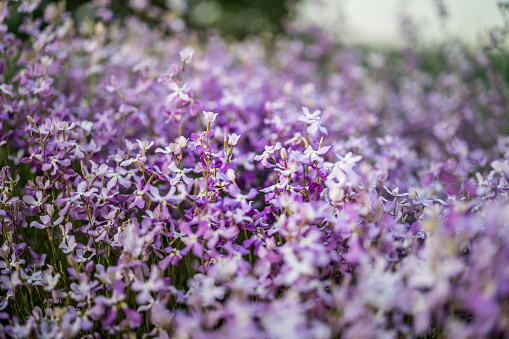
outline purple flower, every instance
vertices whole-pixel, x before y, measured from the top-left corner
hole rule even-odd
[[[247,210],[251,209],[251,203],[247,200],[252,200],[257,194],[257,189],[251,188],[247,194],[243,195],[237,185],[229,185],[228,192],[232,198],[226,197],[224,199],[225,204],[232,207],[239,204],[243,210]]]
[[[184,222],[180,225],[180,229],[187,237],[182,238],[182,242],[187,246],[183,249],[186,251],[192,250],[193,254],[198,257],[201,257],[203,253],[203,246],[199,238],[204,235],[208,228],[207,222],[203,221],[198,223],[197,229],[196,233],[193,232],[189,223]]]
[[[181,170],[173,162],[169,165],[169,169],[177,175],[169,181],[172,185],[176,185],[181,179],[186,185],[194,181],[190,178],[185,175],[193,170],[189,169],[185,169]]]
[[[172,93],[168,95],[166,99],[166,103],[169,104],[175,100],[176,99],[182,100],[184,102],[188,102],[190,99],[189,93],[188,93],[190,89],[188,85],[184,84],[181,88],[177,83],[173,82],[168,83],[168,88],[173,91]]]
[[[297,159],[303,163],[310,165],[317,164],[322,164],[324,161],[322,157],[319,156],[327,153],[330,148],[330,146],[325,146],[316,151],[314,150],[313,150],[312,146],[308,146],[305,151],[303,155],[297,155]]]
[[[159,276],[159,269],[156,265],[152,265],[150,272],[150,278],[146,281],[135,280],[131,286],[132,290],[139,292],[136,297],[136,302],[140,305],[144,304],[150,301],[151,297],[150,292],[158,292],[164,289],[166,285],[163,280]]]
[[[268,164],[268,159],[271,159],[275,152],[275,151],[279,150],[283,147],[282,146],[280,142],[277,142],[276,145],[272,146],[265,146],[265,150],[261,155],[257,155],[252,159],[256,161],[261,161],[262,164],[266,167],[272,167],[272,166]]]
[[[23,196],[23,201],[32,208],[38,207],[42,205],[47,201],[48,197],[44,197],[43,199],[43,192],[41,191],[37,191],[35,194],[37,201],[33,196],[27,195]]]
[[[134,198],[133,202],[129,205],[129,209],[134,208],[132,207],[136,206],[141,209],[145,207],[145,201],[144,196],[150,189],[151,185],[149,184],[144,185],[143,179],[142,181],[141,179],[136,186],[136,192],[134,192]]]

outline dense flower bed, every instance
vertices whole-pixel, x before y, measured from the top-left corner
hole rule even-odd
[[[48,5],[42,18],[32,19],[28,13],[20,30],[26,37],[21,39],[8,32],[4,23],[15,7],[5,1],[0,4],[0,208],[2,243],[0,250],[0,337],[28,338],[114,337],[203,338],[298,338],[501,337],[509,334],[509,137],[503,135],[507,127],[508,88],[492,67],[488,55],[450,41],[444,48],[444,63],[437,73],[420,69],[420,54],[406,46],[389,65],[388,55],[349,48],[320,32],[292,28],[289,36],[279,38],[270,49],[258,39],[228,44],[213,34],[205,44],[183,30],[167,36],[131,17],[122,24],[97,0],[94,15],[77,28],[62,6]],[[31,13],[39,1],[22,1],[17,9]]]

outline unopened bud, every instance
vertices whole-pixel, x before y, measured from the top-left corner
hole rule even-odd
[[[288,156],[287,152],[285,148],[281,148],[280,152],[281,158],[285,161],[287,160]]]
[[[55,211],[55,207],[54,209],[53,205],[48,204],[46,207],[47,212],[50,217],[53,217]]]
[[[188,140],[182,136],[181,135],[178,141],[178,144],[181,149],[185,148],[187,144]]]
[[[38,133],[40,133],[40,131],[35,123],[35,122],[32,117],[28,115],[27,118],[29,122],[34,128],[37,132]]]
[[[97,22],[94,27],[94,32],[96,36],[103,35],[105,31],[105,27],[103,23],[101,22]]]

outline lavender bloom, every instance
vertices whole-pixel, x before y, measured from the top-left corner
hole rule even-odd
[[[507,33],[502,27],[491,31],[483,48],[473,49],[458,41],[444,40],[437,48],[440,60],[432,70],[425,65],[434,58],[421,51],[418,31],[409,16],[402,20],[403,41],[389,53],[349,45],[344,39],[290,22],[285,37],[276,36],[270,47],[261,39],[247,37],[243,42],[227,41],[212,31],[197,47],[197,33],[182,19],[192,12],[183,1],[168,1],[164,12],[146,0],[127,1],[127,16],[118,17],[107,0],[91,1],[86,19],[77,27],[66,7],[47,1],[22,0],[0,2],[0,303],[0,337],[85,338],[115,337],[158,338],[273,338],[396,337],[499,338],[509,333],[507,318],[509,238],[508,159],[507,82],[488,50],[499,47]]]
[[[297,159],[303,163],[310,165],[317,164],[322,164],[325,160],[319,155],[323,155],[327,153],[330,148],[330,146],[325,146],[321,148],[318,150],[313,150],[312,146],[308,146],[305,151],[303,155],[297,155]]]
[[[262,164],[266,167],[271,167],[268,163],[268,159],[270,159],[271,155],[275,154],[275,151],[279,150],[283,147],[282,146],[280,142],[277,142],[276,145],[272,146],[265,146],[265,150],[261,155],[257,155],[252,159],[256,161],[261,161]]]
[[[160,279],[159,274],[159,268],[156,266],[152,266],[150,271],[150,275],[149,280],[145,282],[141,281],[135,280],[132,285],[132,290],[141,292],[136,296],[136,302],[141,305],[147,303],[151,299],[150,292],[157,292],[165,288],[164,282]]]

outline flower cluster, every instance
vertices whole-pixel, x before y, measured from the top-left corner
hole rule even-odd
[[[40,19],[27,14],[19,30],[29,38],[22,40],[8,31],[6,21],[13,12],[31,13],[41,4],[38,0],[0,3],[0,319],[0,337],[39,337],[248,338],[501,337],[509,333],[509,137],[503,135],[508,93],[503,79],[495,72],[486,51],[471,52],[456,42],[445,45],[445,66],[437,75],[418,67],[420,54],[407,45],[398,56],[402,62],[390,65],[382,55],[349,48],[320,32],[293,27],[291,35],[276,39],[270,54],[257,39],[228,44],[215,35],[203,44],[184,31],[167,37],[132,16],[121,27],[105,1],[93,1],[90,8],[95,14],[77,26],[63,5],[49,4]],[[136,9],[144,1],[130,1]]]

